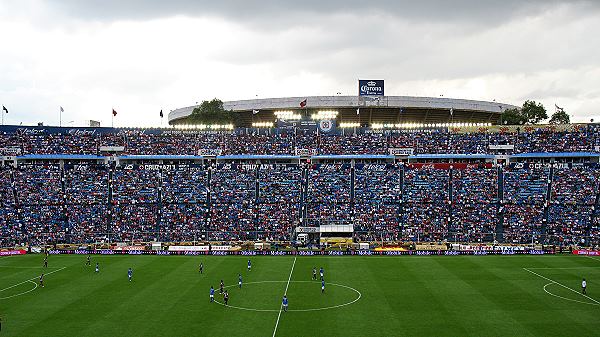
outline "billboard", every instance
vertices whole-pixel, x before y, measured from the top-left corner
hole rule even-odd
[[[359,96],[384,96],[384,80],[359,80]]]

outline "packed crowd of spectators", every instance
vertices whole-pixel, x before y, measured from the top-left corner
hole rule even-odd
[[[600,172],[597,167],[589,166],[578,166],[576,167],[555,169],[552,178],[551,199],[553,203],[564,204],[593,205],[595,202],[597,194],[599,190]]]
[[[105,155],[113,153],[128,155],[198,155],[201,150],[218,149],[222,155],[241,155],[245,154],[266,155],[293,155],[296,149],[308,149],[320,154],[388,154],[388,149],[397,148],[408,148],[419,154],[479,154],[549,152],[595,152],[595,145],[600,145],[598,128],[595,124],[563,131],[527,126],[519,128],[517,132],[513,129],[497,132],[487,132],[483,129],[476,132],[456,132],[452,130],[414,130],[398,131],[369,130],[365,132],[357,132],[351,129],[333,133],[320,133],[313,130],[299,129],[295,130],[283,129],[239,129],[232,131],[214,131],[121,129],[114,131],[109,131],[70,129],[65,133],[52,133],[44,129],[31,129],[12,133],[0,132],[0,155],[47,154]],[[510,147],[500,150],[489,146],[507,145]],[[118,147],[123,149],[107,151],[104,147]]]
[[[536,240],[539,242],[542,234],[544,210],[540,205],[530,204],[507,204],[499,208],[503,215],[503,236],[504,242],[511,243],[530,243]]]
[[[357,164],[355,168],[355,184],[354,191],[355,195],[354,199],[356,203],[397,203],[402,197],[401,180],[402,174],[400,166],[396,165],[376,164]]]
[[[162,199],[164,203],[172,204],[173,203],[185,203],[204,204],[207,202],[208,188],[208,171],[202,166],[183,166],[176,169],[168,170],[162,170],[161,175],[161,183]]]
[[[401,216],[402,232],[402,237],[406,240],[422,242],[440,242],[448,238],[448,222],[449,220],[448,207],[442,203],[428,203],[412,202],[403,204]]]
[[[443,169],[438,169],[427,166],[417,168],[406,168],[404,172],[403,193],[403,199],[408,202],[427,203],[443,203],[449,201],[449,170]]]
[[[507,203],[516,204],[542,204],[546,201],[549,181],[550,168],[507,168],[504,173],[504,199]]]
[[[135,169],[121,169],[113,171],[112,192],[112,197],[115,204],[122,204],[156,203],[158,200],[160,181],[159,183],[160,175],[158,170]]]
[[[215,203],[240,203],[244,201],[254,201],[256,198],[256,170],[252,168],[246,169],[234,164],[223,164],[212,171],[211,180],[211,200]]]
[[[327,164],[311,165],[269,164],[253,165],[227,164],[216,166],[172,165],[140,165],[112,167],[101,165],[70,165],[39,164],[0,169],[0,244],[5,245],[13,243],[74,242],[157,240],[164,241],[235,240],[290,240],[297,225],[353,224],[357,240],[378,240],[488,242],[500,239],[512,243],[538,242],[567,244],[598,241],[599,229],[598,195],[600,180],[600,167],[594,164],[546,166],[515,165],[499,168],[479,165],[450,168],[429,165],[355,164]]]

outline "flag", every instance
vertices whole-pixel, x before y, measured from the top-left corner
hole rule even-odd
[[[252,113],[254,114],[258,114],[259,112],[259,110],[254,110],[253,108]]]
[[[117,114],[117,112],[113,107],[112,112],[113,116],[116,116]]]
[[[163,111],[161,108],[160,113],[160,118],[163,118]]]
[[[6,113],[8,113],[8,109],[4,106],[2,106],[2,110]]]
[[[304,100],[300,102],[300,107],[302,108],[306,107],[307,103],[307,99],[304,99]]]
[[[453,108],[450,108],[450,116],[453,116]]]
[[[62,106],[60,106],[60,112],[64,112],[64,110]]]

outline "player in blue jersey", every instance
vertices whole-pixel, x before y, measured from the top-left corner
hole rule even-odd
[[[241,274],[238,274],[238,283],[240,290],[242,287],[242,278]]]
[[[247,270],[250,271],[251,271],[251,266],[252,268],[251,262],[252,261],[248,260],[247,265]]]
[[[132,268],[129,268],[128,271],[128,278],[131,283],[132,280],[133,272]]]
[[[214,302],[214,293],[215,291],[212,285],[210,288],[210,301],[211,303]]]
[[[288,299],[285,294],[283,297],[282,303],[284,311],[287,312],[288,306]]]
[[[323,294],[325,290],[325,282],[323,279],[321,282],[321,290]]]

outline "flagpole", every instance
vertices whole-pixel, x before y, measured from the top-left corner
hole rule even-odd
[[[59,127],[63,126],[62,125],[62,106],[59,110]]]

